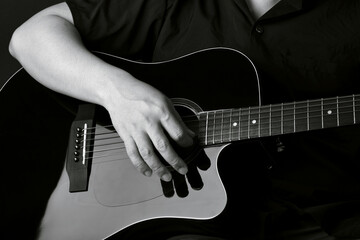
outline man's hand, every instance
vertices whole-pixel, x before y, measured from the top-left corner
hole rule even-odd
[[[161,162],[157,153],[172,167],[181,175],[185,175],[188,171],[187,165],[175,151],[170,142],[173,142],[181,147],[188,147],[192,145],[194,134],[191,130],[187,128],[174,108],[170,100],[159,91],[151,86],[136,79],[125,71],[121,77],[121,84],[114,79],[114,81],[109,81],[110,86],[106,86],[106,89],[111,89],[107,96],[104,105],[110,114],[113,125],[124,142],[129,157],[136,168],[146,176],[150,176],[154,173],[158,175],[162,180],[168,182],[172,180],[172,175],[165,165]]]

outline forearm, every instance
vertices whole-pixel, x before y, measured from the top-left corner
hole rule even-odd
[[[154,172],[165,181],[171,180],[171,174],[158,158],[154,151],[154,146],[165,160],[179,172],[184,174],[188,171],[185,163],[173,149],[168,138],[168,135],[181,146],[186,147],[193,144],[193,135],[183,122],[167,97],[156,89],[147,84],[136,79],[128,73],[118,68],[106,63],[86,49],[77,30],[74,25],[71,13],[65,2],[49,8],[35,15],[16,30],[10,44],[10,52],[34,78],[48,88],[75,98],[104,106],[108,111],[115,128],[124,142],[130,159],[138,170],[146,175],[150,175]]]
[[[110,84],[109,79],[113,79],[117,75],[120,81],[123,75],[127,75],[122,70],[109,65],[102,61],[87,50],[82,43],[80,36],[73,24],[65,19],[55,15],[42,15],[40,14],[30,19],[16,30],[12,38],[10,45],[10,52],[35,79],[47,87],[61,93],[86,101],[104,105],[104,97],[106,96],[107,88]]]

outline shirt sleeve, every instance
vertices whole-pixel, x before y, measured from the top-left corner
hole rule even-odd
[[[144,60],[151,59],[153,50],[155,46],[158,36],[162,26],[168,5],[168,0],[68,0],[66,1],[71,11],[74,19],[74,23],[80,34],[85,45],[91,50],[101,51],[130,59]]]

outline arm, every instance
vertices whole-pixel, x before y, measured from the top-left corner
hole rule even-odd
[[[153,148],[157,149],[164,159],[179,172],[183,174],[187,173],[187,167],[183,160],[178,156],[171,146],[167,138],[166,133],[181,146],[188,146],[192,144],[192,133],[187,129],[174,109],[169,99],[157,90],[149,85],[136,79],[128,73],[104,62],[86,49],[82,43],[81,38],[74,25],[71,12],[66,3],[60,3],[44,10],[35,15],[17,29],[12,36],[9,48],[10,52],[36,80],[51,89],[75,98],[104,106],[108,110],[115,128],[124,142],[129,156],[133,164],[139,171],[148,176],[155,173],[164,180],[171,181],[171,174],[163,165],[157,157]]]

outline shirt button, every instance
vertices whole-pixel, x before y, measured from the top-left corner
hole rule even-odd
[[[264,32],[264,28],[260,25],[258,25],[255,27],[255,31],[259,34],[262,34]]]

